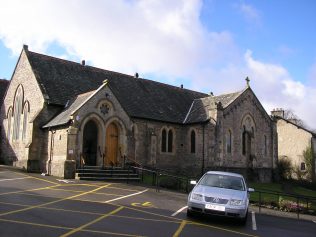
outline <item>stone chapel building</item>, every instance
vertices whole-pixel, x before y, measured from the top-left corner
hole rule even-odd
[[[263,181],[270,181],[277,157],[276,129],[273,121],[264,109],[249,85],[249,81],[244,89],[234,93],[216,96],[202,93],[149,80],[97,68],[80,63],[73,62],[29,51],[27,46],[24,46],[11,79],[0,114],[1,129],[1,150],[0,159],[4,163],[23,168],[29,171],[44,172],[66,178],[74,178],[74,170],[83,164],[91,166],[121,166],[130,161],[143,166],[159,168],[191,175],[198,174],[209,169],[217,169],[234,171],[249,175]]]

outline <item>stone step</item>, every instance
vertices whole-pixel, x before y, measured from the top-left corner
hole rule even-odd
[[[122,182],[125,181],[123,182],[132,181],[139,182],[140,180],[140,178],[139,177],[127,178],[129,179],[122,177],[80,177],[80,180],[95,181],[118,181]]]
[[[118,173],[114,174],[102,173],[77,173],[78,175],[78,177],[127,177],[125,178],[134,177],[138,177],[138,174],[132,173]]]

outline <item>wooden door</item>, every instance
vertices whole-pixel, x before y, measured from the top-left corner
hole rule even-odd
[[[118,130],[117,126],[113,123],[112,123],[107,127],[106,134],[106,147],[105,145],[106,152],[105,150],[106,158],[105,165],[110,166],[117,165],[118,144]]]

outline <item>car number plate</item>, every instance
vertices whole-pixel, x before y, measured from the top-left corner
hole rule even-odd
[[[207,209],[219,211],[225,211],[225,206],[221,206],[212,204],[205,204],[205,208]]]

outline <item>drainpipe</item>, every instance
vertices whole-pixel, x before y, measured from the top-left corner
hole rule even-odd
[[[203,128],[202,132],[203,130],[202,143],[202,166],[201,175],[202,177],[204,173],[204,169],[205,155],[205,150],[204,152],[205,148],[205,125],[204,123],[202,128]]]
[[[54,141],[53,140],[54,135],[56,132],[57,131],[52,131],[50,128],[49,130],[51,133],[50,149],[49,161],[48,166],[48,175],[51,175],[51,164],[53,156]]]

